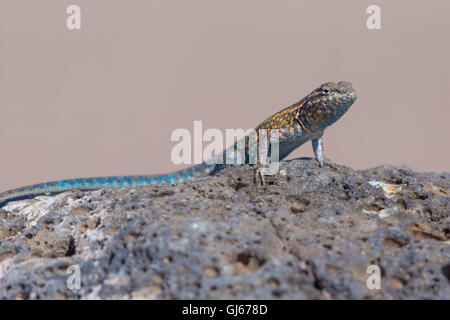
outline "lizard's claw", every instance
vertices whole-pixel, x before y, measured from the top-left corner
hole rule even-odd
[[[318,163],[319,168],[320,167],[323,167],[324,165],[324,160],[322,159],[318,160],[320,159],[316,159]]]
[[[265,186],[265,179],[263,171],[262,165],[258,164],[255,166],[254,175],[254,183],[263,186]]]
[[[335,162],[329,159],[325,158],[324,159],[324,160],[322,164],[322,167],[319,163],[320,168],[321,166],[322,168],[324,164],[325,165],[333,169],[338,169],[338,164]]]

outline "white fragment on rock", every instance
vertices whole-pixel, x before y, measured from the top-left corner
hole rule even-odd
[[[59,193],[53,196],[43,195],[37,196],[31,199],[28,199],[10,202],[10,203],[3,207],[3,209],[10,212],[14,212],[18,214],[25,215],[28,222],[29,222],[29,226],[35,225],[38,219],[43,216],[47,215],[49,213],[49,209],[54,203],[59,201],[63,199],[68,196],[71,192],[67,192]],[[75,201],[71,197],[67,197],[67,203],[70,207]]]
[[[96,189],[98,190],[90,191],[90,192],[92,195],[99,196],[103,195],[105,192],[105,190],[103,189]],[[135,191],[134,189],[130,189],[129,193],[134,195]]]
[[[18,212],[22,210],[24,208],[31,205],[32,204],[32,200],[30,199],[25,199],[27,200],[23,200],[15,201],[11,202],[4,206],[3,209],[9,212]]]
[[[55,198],[49,197],[48,199],[42,200],[24,208],[21,212],[23,214],[27,216],[27,221],[29,221],[31,225],[35,225],[37,221],[39,218],[48,214],[48,209],[56,200]]]
[[[208,231],[207,230],[207,224],[203,222],[199,221],[200,222],[194,222],[190,224],[191,229],[196,230],[202,232]]]
[[[409,212],[413,214],[416,214],[423,215],[423,210],[420,208],[412,208],[414,209],[410,209]]]
[[[51,196],[43,195],[39,196],[37,196],[33,198],[39,201],[45,201],[54,197]]]
[[[66,200],[66,204],[69,206],[71,206],[79,200],[75,200],[71,197],[68,197]]]
[[[378,214],[380,218],[385,218],[394,214],[398,212],[397,208],[389,208],[381,210]]]
[[[12,202],[4,207],[5,210],[11,212],[15,212],[22,215],[25,215],[27,220],[31,226],[36,224],[36,223],[39,218],[49,213],[48,208],[56,202],[59,198],[48,196],[40,196],[32,199],[17,201]]]
[[[377,215],[378,217],[382,219],[390,216],[398,212],[397,208],[388,208],[378,211],[365,210],[365,209],[362,210],[363,212],[364,213],[372,215]]]
[[[401,185],[390,184],[380,181],[374,180],[370,180],[369,183],[370,185],[375,187],[378,188],[382,188],[384,195],[389,199],[393,197],[397,194],[402,192],[402,188],[403,189]]]
[[[362,209],[363,213],[373,215],[378,215],[378,212],[377,211],[373,211],[364,209],[363,210]]]

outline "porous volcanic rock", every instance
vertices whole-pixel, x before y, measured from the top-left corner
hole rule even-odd
[[[254,167],[244,166],[223,170],[214,176],[187,183],[158,185],[133,189],[101,190],[90,192],[75,191],[9,203],[0,210],[0,297],[6,299],[309,299],[450,299],[450,173],[418,173],[406,167],[382,166],[360,172],[329,162],[321,169],[311,158],[281,162],[277,175],[266,177],[266,186],[254,183]],[[381,272],[380,288],[368,288],[367,281],[373,270]]]

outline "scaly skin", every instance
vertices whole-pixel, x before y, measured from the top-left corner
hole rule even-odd
[[[274,129],[278,129],[279,135],[279,160],[283,159],[296,148],[311,140],[316,158],[321,167],[323,163],[322,138],[324,130],[335,122],[346,112],[356,99],[356,93],[349,82],[340,82],[336,83],[328,82],[323,84],[301,100],[273,115],[267,119],[255,129],[256,133],[260,129],[267,129],[267,139],[271,140],[271,133]],[[172,183],[188,181],[214,174],[226,167],[233,166],[229,164],[217,164],[213,162],[196,165],[173,173],[157,175],[103,177],[62,180],[27,186],[0,193],[0,207],[15,199],[49,193],[56,193],[74,189],[81,190],[88,190],[118,188],[132,188],[162,183]],[[248,140],[245,144],[247,153],[251,144]],[[225,158],[229,149],[223,151],[221,156]],[[258,143],[258,133],[253,138]]]

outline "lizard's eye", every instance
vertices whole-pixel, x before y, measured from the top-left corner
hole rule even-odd
[[[325,95],[329,94],[330,90],[330,89],[326,87],[322,87],[324,88],[321,88],[321,93],[325,94]]]

